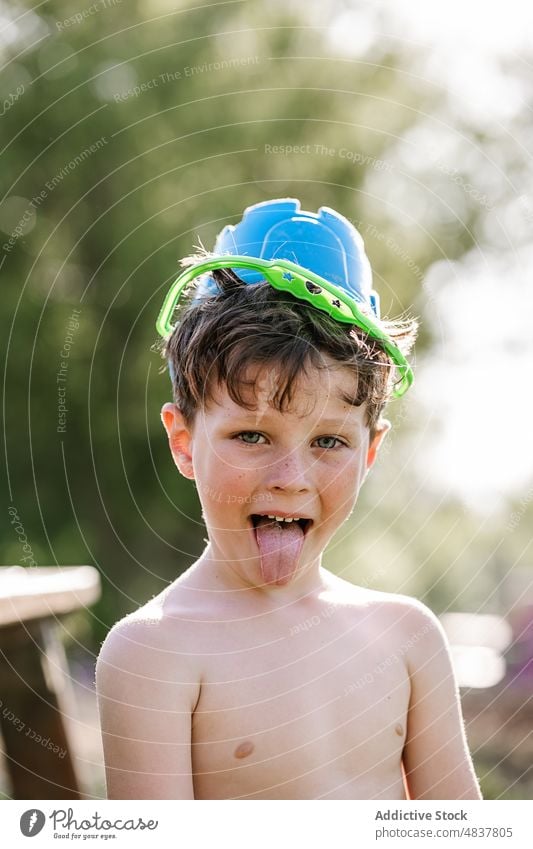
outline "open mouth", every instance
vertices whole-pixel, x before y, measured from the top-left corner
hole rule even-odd
[[[294,517],[290,518],[276,517],[271,515],[259,514],[251,514],[249,518],[255,530],[260,523],[264,525],[269,525],[283,529],[288,528],[294,522],[298,524],[305,534],[311,525],[313,520],[303,517]]]

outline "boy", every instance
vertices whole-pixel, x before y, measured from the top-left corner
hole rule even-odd
[[[207,546],[198,561],[163,592],[113,627],[99,654],[96,673],[109,798],[184,799],[480,799],[480,794],[465,740],[458,693],[442,628],[430,610],[411,598],[356,587],[321,567],[322,552],[338,528],[347,520],[390,424],[380,416],[391,391],[402,394],[413,378],[405,356],[415,336],[415,322],[382,322],[361,237],[347,219],[327,208],[307,214],[293,198],[250,206],[239,225],[222,230],[212,255],[194,256],[168,295],[158,322],[173,382],[174,402],[163,405],[162,418],[175,464],[197,486],[208,534]],[[172,322],[177,300],[200,274],[201,282],[175,327]],[[402,381],[394,386],[395,367]]]

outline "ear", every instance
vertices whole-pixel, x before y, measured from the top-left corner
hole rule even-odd
[[[178,469],[183,476],[189,479],[194,479],[194,472],[192,460],[192,432],[187,428],[181,412],[177,406],[173,403],[168,402],[163,405],[161,412],[161,418],[168,437],[170,449],[175,463]]]
[[[371,442],[370,442],[367,454],[367,473],[376,460],[377,454],[385,436],[391,427],[391,423],[385,419],[381,419],[375,429],[374,435]]]

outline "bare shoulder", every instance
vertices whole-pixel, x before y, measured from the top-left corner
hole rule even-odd
[[[164,603],[166,597],[162,595],[155,598],[117,622],[110,630],[102,646],[98,656],[96,668],[97,680],[107,671],[108,676],[121,671],[131,671],[151,679],[162,677],[169,681],[173,674],[182,680],[186,669],[190,678],[195,679],[194,656],[191,652],[191,623],[188,619],[184,610],[180,611],[183,615],[176,614],[176,606],[173,607],[173,613],[169,613]]]
[[[398,634],[401,640],[399,651],[404,655],[410,671],[418,665],[426,662],[430,659],[435,659],[437,655],[444,656],[448,663],[449,647],[445,633],[437,615],[426,605],[417,599],[406,595],[387,593],[379,593],[374,603],[378,606],[385,624],[389,623],[394,625],[398,630]]]
[[[389,642],[394,648],[394,654],[404,661],[412,683],[423,678],[426,686],[431,686],[445,680],[449,681],[451,689],[457,693],[457,689],[454,678],[450,647],[443,627],[437,615],[426,605],[417,599],[406,595],[363,589],[359,596],[359,604],[364,606],[371,614],[369,618],[382,639]]]
[[[151,602],[113,625],[103,644],[96,663],[96,685],[105,763],[108,798],[131,799],[158,798],[193,799],[191,760],[191,730],[192,716],[199,697],[201,682],[199,670],[188,641],[190,635],[189,624],[178,617],[171,619],[160,604]]]
[[[342,583],[347,590],[349,597],[354,601],[381,613],[386,617],[395,618],[404,618],[408,616],[412,618],[434,616],[430,609],[416,598],[406,595],[372,589],[351,584],[343,580]]]
[[[416,645],[424,642],[425,635],[431,635],[434,640],[445,639],[443,629],[437,616],[432,610],[419,600],[406,595],[368,589],[361,589],[360,594],[361,603],[372,612],[381,622],[385,627],[394,627],[402,637],[407,647],[412,648]]]
[[[330,584],[330,590],[337,603],[353,608],[354,613],[364,611],[365,621],[374,632],[379,633],[384,642],[390,642],[397,654],[401,654],[405,661],[409,671],[439,653],[448,655],[449,649],[444,630],[436,614],[422,602],[410,596],[376,590],[351,584],[336,577]]]
[[[398,596],[389,602],[400,616],[402,637],[398,647],[409,673],[411,688],[407,734],[403,759],[410,799],[480,799],[481,795],[468,747],[461,708],[460,692],[456,678],[449,644],[443,628],[436,614],[420,601],[404,596]]]
[[[334,598],[348,605],[358,609],[362,608],[388,628],[394,627],[409,641],[418,641],[427,633],[434,632],[440,635],[444,633],[437,616],[424,604],[411,596],[377,590],[352,584],[335,576],[330,576],[334,579],[329,581],[329,586]]]
[[[481,795],[469,751],[462,717],[459,690],[455,676],[450,649],[444,630],[436,614],[422,602],[409,596],[373,591],[364,591],[365,602],[373,613],[374,624],[380,637],[392,645],[394,656],[403,661],[409,676],[410,694],[408,713],[408,730],[403,753],[403,762],[410,799],[480,799]]]

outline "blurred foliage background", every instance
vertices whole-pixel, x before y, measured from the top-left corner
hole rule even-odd
[[[179,477],[171,460],[158,412],[171,391],[157,351],[154,321],[179,261],[200,240],[209,248],[224,223],[237,223],[246,205],[276,197],[298,197],[306,210],[331,205],[358,224],[366,244],[385,316],[409,310],[423,321],[415,359],[416,385],[407,397],[390,405],[393,432],[351,518],[328,549],[324,565],[351,581],[420,597],[439,614],[449,611],[495,614],[510,619],[531,603],[532,462],[526,401],[533,338],[525,323],[532,299],[527,271],[533,222],[528,146],[532,137],[531,111],[520,107],[533,94],[524,56],[512,50],[472,54],[466,11],[463,36],[453,52],[457,79],[449,78],[448,42],[416,30],[392,3],[302,0],[264,4],[239,0],[203,5],[162,0],[102,0],[82,8],[53,0],[37,5],[2,2],[0,272],[2,279],[1,334],[4,357],[4,515],[15,504],[38,565],[92,564],[101,572],[102,598],[93,608],[64,620],[64,640],[84,693],[91,692],[94,657],[111,624],[161,591],[201,554],[206,533],[194,484]],[[485,794],[494,798],[531,798],[531,712],[521,733],[505,711],[506,697],[527,706],[533,692],[531,674],[508,676],[485,690],[462,689],[469,737]],[[21,545],[6,520],[0,534],[1,563],[21,563]],[[58,376],[69,332],[64,428],[59,430]],[[493,726],[476,731],[495,703],[501,707]],[[451,12],[441,11],[436,31],[445,31]],[[101,793],[99,771],[88,792]],[[80,327],[68,330],[75,309]]]

